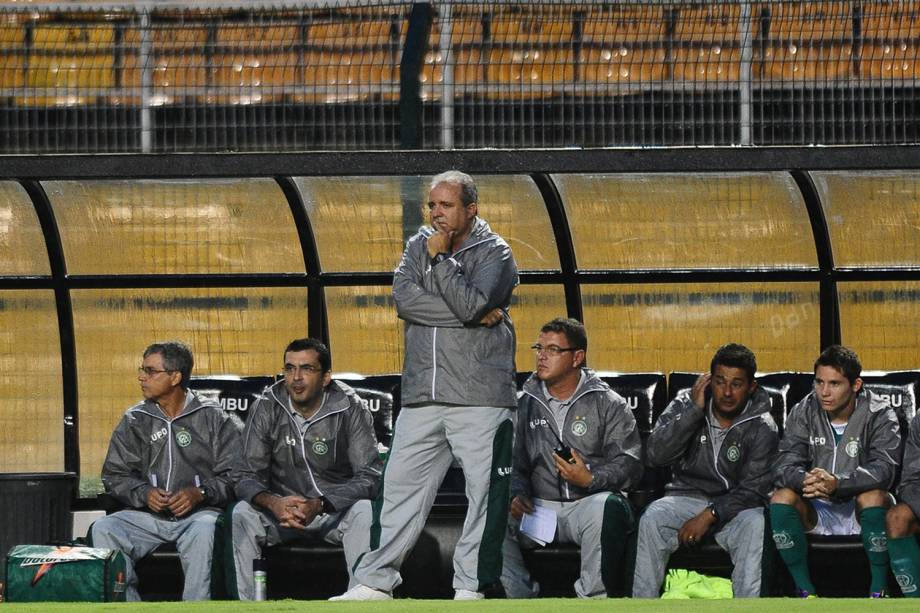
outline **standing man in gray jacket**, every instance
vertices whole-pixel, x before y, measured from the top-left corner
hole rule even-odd
[[[771,486],[771,467],[777,448],[777,428],[769,412],[771,405],[768,394],[757,386],[755,356],[746,346],[729,343],[719,348],[712,359],[709,373],[699,377],[689,392],[680,393],[659,417],[647,443],[648,463],[653,467],[672,467],[673,479],[666,487],[666,496],[648,505],[639,522],[637,555],[633,591],[634,597],[659,597],[669,556],[680,546],[695,547],[710,533],[715,542],[729,553],[733,564],[732,585],[734,597],[755,597],[761,595],[764,533],[764,509]]]
[[[399,569],[419,536],[444,475],[456,457],[464,472],[469,504],[466,519],[454,553],[454,586],[456,599],[479,599],[486,588],[499,582],[501,573],[501,547],[508,510],[513,428],[511,417],[516,402],[514,329],[507,310],[519,276],[509,247],[478,215],[478,191],[471,176],[451,170],[432,178],[428,202],[431,227],[424,227],[410,239],[394,276],[393,292],[399,316],[405,323],[405,354],[402,381],[402,406],[384,476],[382,498],[376,506],[371,551],[362,557],[354,572],[360,584],[335,599],[348,600],[388,599],[401,581]]]
[[[843,535],[860,534],[869,560],[871,577],[870,596],[881,597],[886,594],[889,562],[885,526],[886,511],[892,505],[890,492],[901,462],[902,442],[897,415],[887,402],[862,387],[860,363],[855,351],[839,345],[833,345],[821,352],[814,365],[814,390],[793,408],[787,421],[775,469],[776,487],[770,507],[774,541],[796,584],[800,596],[805,597],[816,594],[808,569],[806,532],[825,535]]]
[[[185,577],[183,600],[210,599],[210,575],[215,525],[220,509],[233,498],[231,473],[234,453],[239,443],[239,431],[218,404],[203,400],[187,389],[193,363],[192,352],[182,342],[153,343],[145,350],[138,377],[145,400],[128,409],[113,433],[102,471],[102,480],[107,492],[121,503],[131,508],[104,517],[92,525],[91,538],[94,546],[122,550],[126,560],[126,596],[128,600],[140,600],[133,564],[164,543],[176,543]]]
[[[269,387],[250,412],[243,435],[243,443],[235,474],[237,494],[241,500],[233,509],[231,526],[237,591],[240,599],[251,600],[254,596],[253,560],[261,556],[261,548],[305,537],[315,537],[330,543],[343,545],[350,586],[354,583],[352,568],[359,555],[368,548],[372,513],[370,500],[376,495],[382,467],[370,413],[352,389],[331,379],[331,355],[326,345],[315,339],[297,339],[288,345],[284,353],[284,380]]]
[[[586,366],[587,336],[584,325],[574,319],[556,318],[542,327],[538,342],[532,347],[536,353],[536,370],[524,384],[518,407],[512,479],[511,520],[503,548],[502,582],[508,598],[537,597],[540,588],[531,578],[523,562],[520,547],[537,545],[520,530],[522,516],[534,513],[536,507],[551,511],[556,517],[555,542],[578,544],[581,554],[581,573],[574,586],[577,596],[587,598],[611,595],[622,573],[625,545],[634,528],[633,512],[623,492],[638,483],[642,476],[641,443],[634,417],[625,400]]]

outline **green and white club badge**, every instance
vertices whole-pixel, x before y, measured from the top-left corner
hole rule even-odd
[[[312,447],[314,454],[319,455],[324,455],[328,452],[329,448],[324,439],[319,439],[313,442]]]
[[[175,436],[176,441],[179,446],[184,448],[189,446],[192,441],[192,436],[189,431],[185,430],[179,430]]]
[[[576,417],[575,421],[571,424],[571,431],[573,435],[581,437],[585,435],[588,431],[588,427],[583,417]]]
[[[847,443],[845,447],[845,451],[848,456],[852,458],[856,458],[859,452],[859,443],[857,439],[852,439]]]
[[[741,455],[740,447],[736,444],[732,444],[726,451],[726,455],[727,459],[731,462],[735,462],[739,460]]]

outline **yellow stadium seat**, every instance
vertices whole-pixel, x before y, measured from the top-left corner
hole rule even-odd
[[[562,43],[571,40],[574,27],[573,20],[573,11],[569,10],[549,9],[543,11],[522,9],[522,11],[496,11],[491,18],[491,41],[497,43],[506,43],[527,45],[537,43]]]
[[[291,90],[300,80],[299,54],[295,53],[259,53],[218,55],[212,58],[213,85],[216,91],[208,95],[205,101],[210,104],[263,104],[280,102],[284,98],[286,90]]]
[[[633,84],[662,81],[666,78],[666,53],[663,47],[654,48],[621,46],[616,48],[586,49],[581,50],[579,62],[582,72],[582,80],[589,84]]]
[[[33,29],[32,38],[32,44],[33,48],[44,52],[55,51],[63,53],[75,54],[79,52],[86,53],[97,53],[106,47],[110,48],[114,45],[115,35],[115,27],[110,24],[94,24],[81,25],[67,24],[52,24],[38,25]]]
[[[343,21],[330,23],[320,22],[310,24],[307,30],[306,39],[307,44],[314,47],[331,47],[358,48],[373,45],[382,45],[397,42],[392,36],[392,22],[388,20],[374,20],[372,21]],[[402,24],[403,29],[408,26]]]
[[[208,29],[204,27],[197,27],[183,24],[181,25],[155,25],[150,28],[150,42],[154,53],[165,51],[185,51],[193,53],[201,53],[208,41]],[[137,28],[126,28],[123,34],[124,45],[128,49],[139,49],[142,41],[141,31]]]
[[[567,85],[573,85],[575,72],[573,50],[564,48],[546,49],[532,47],[515,49],[491,49],[489,56],[489,61],[486,71],[487,84],[497,86],[495,90],[490,89],[487,93],[494,97],[505,98],[539,98],[548,93],[558,93]]]
[[[194,54],[187,55],[161,54],[152,59],[152,96],[149,102],[151,106],[173,105],[184,100],[204,95],[204,89],[207,84],[207,60],[204,55]],[[125,56],[121,72],[122,95],[112,100],[114,104],[141,105],[142,67],[138,65],[138,59],[134,54]]]
[[[277,51],[289,50],[301,42],[300,25],[288,25],[274,24],[270,25],[247,24],[245,25],[226,25],[219,28],[216,34],[216,44],[222,46],[239,47],[245,49],[254,47],[261,48],[271,48]]]
[[[759,51],[755,50],[753,74],[767,81],[817,81],[847,79],[852,73],[852,48],[848,45],[804,45],[790,42],[785,44],[767,46],[762,56]]]
[[[300,102],[323,102],[327,103],[363,100],[375,95],[386,96],[398,95],[399,84],[396,66],[392,55],[384,51],[309,51],[304,54],[303,93],[294,94],[294,100]]]
[[[763,6],[769,10],[770,20],[769,37],[774,40],[791,41],[812,41],[845,40],[851,38],[853,25],[850,2],[822,2],[801,1],[797,2],[776,2],[754,7],[753,14],[758,15]]]
[[[916,80],[920,75],[920,65],[918,65],[918,47],[911,43],[902,41],[889,43],[867,45],[863,45],[860,61],[860,76],[864,78],[888,80]]]
[[[678,48],[674,50],[672,63],[674,80],[702,83],[713,83],[736,82],[740,80],[740,59],[741,53],[738,47],[714,44],[708,45]]]
[[[889,41],[920,37],[920,2],[915,0],[907,1],[896,1],[882,2],[862,2],[861,32],[864,39]]]
[[[582,40],[586,42],[594,42],[608,45],[627,42],[656,42],[664,39],[666,32],[666,24],[663,7],[654,5],[642,6],[622,4],[622,5],[613,4],[608,6],[587,11],[582,28]]]
[[[25,41],[25,28],[19,24],[4,23],[0,25],[0,49],[9,50],[22,49]]]
[[[72,55],[51,55],[33,54],[30,58],[29,65],[26,75],[26,89],[35,91],[29,95],[17,97],[16,102],[22,106],[78,106],[95,102],[98,98],[110,94],[115,84],[114,71],[114,58],[112,54]]]
[[[718,4],[694,5],[679,6],[673,36],[675,40],[690,42],[735,42],[741,40],[741,7],[737,4]]]
[[[0,86],[4,91],[3,96],[11,96],[14,92],[11,90],[18,90],[25,86],[24,58],[18,55],[0,55]]]

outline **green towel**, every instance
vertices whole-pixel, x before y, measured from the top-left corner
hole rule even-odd
[[[731,581],[725,578],[707,576],[696,572],[683,569],[670,569],[665,579],[665,588],[661,599],[729,599],[733,597]]]

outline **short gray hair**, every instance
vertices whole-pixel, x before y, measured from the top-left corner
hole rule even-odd
[[[478,190],[474,180],[470,175],[456,170],[451,170],[439,174],[432,178],[428,189],[433,189],[440,184],[445,183],[459,186],[461,190],[461,201],[465,207],[478,202]]]
[[[146,358],[152,354],[161,354],[164,367],[167,371],[180,372],[181,376],[180,386],[187,391],[194,362],[193,356],[190,348],[184,343],[180,341],[167,341],[150,344],[144,352],[142,357]]]

